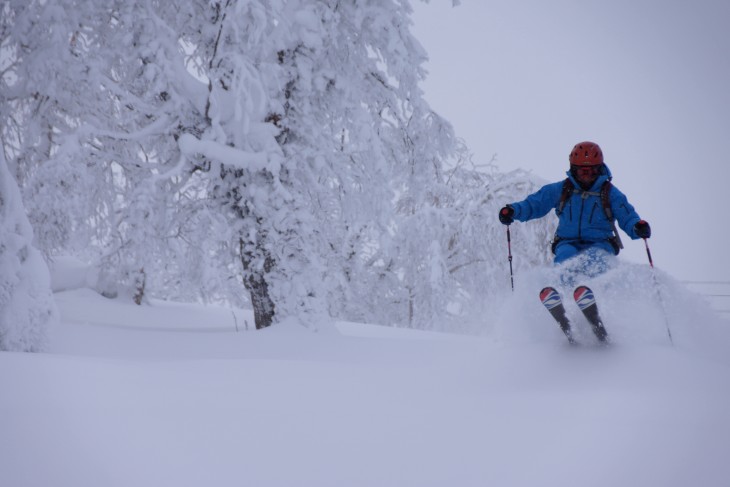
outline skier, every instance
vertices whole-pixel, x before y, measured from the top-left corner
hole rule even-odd
[[[499,221],[505,225],[510,225],[514,220],[527,221],[545,216],[553,208],[559,221],[552,245],[555,264],[572,263],[562,277],[563,283],[572,287],[579,276],[594,277],[607,270],[610,261],[623,247],[615,224],[616,220],[622,230],[633,239],[650,238],[651,232],[649,224],[639,216],[624,194],[611,184],[612,175],[604,160],[602,151],[596,143],[587,141],[576,144],[569,155],[570,169],[565,180],[546,185],[522,201],[508,204],[499,211]],[[580,308],[592,324],[594,332],[601,343],[608,343],[608,335],[600,319],[592,291],[584,285],[575,288],[574,297]],[[540,294],[541,301],[559,323],[571,344],[575,343],[559,293],[553,287],[545,287]]]

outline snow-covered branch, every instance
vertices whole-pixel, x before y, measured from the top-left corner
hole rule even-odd
[[[213,160],[230,167],[254,171],[267,170],[273,174],[278,173],[282,159],[281,154],[274,152],[257,152],[247,151],[228,146],[211,140],[201,140],[190,134],[182,134],[178,141],[179,147],[182,153],[190,157],[200,155],[208,159]]]

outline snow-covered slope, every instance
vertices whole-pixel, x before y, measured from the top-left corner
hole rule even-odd
[[[55,294],[63,323],[52,331],[49,354],[0,353],[0,484],[10,487],[275,486],[648,486],[727,486],[730,478],[730,361],[717,354],[706,354],[692,337],[700,323],[678,327],[673,348],[660,330],[616,327],[617,348],[570,350],[546,313],[532,315],[533,305],[518,307],[507,299],[499,320],[480,337],[448,335],[349,323],[338,324],[339,334],[312,333],[292,323],[253,332],[251,316],[241,310],[157,302],[141,307],[102,297],[82,288]],[[514,296],[530,295],[531,278],[524,277]],[[615,320],[632,310],[613,310],[605,321]],[[651,312],[633,305],[633,315],[651,316]]]

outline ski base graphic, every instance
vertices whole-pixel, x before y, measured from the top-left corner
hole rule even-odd
[[[591,325],[594,333],[601,344],[609,344],[608,335],[599,314],[598,309],[593,291],[586,286],[582,285],[576,288],[573,294],[576,303],[583,314]],[[542,303],[559,325],[561,329],[566,336],[570,344],[577,344],[572,332],[571,324],[568,318],[559,292],[554,287],[546,287],[541,290],[539,295]]]

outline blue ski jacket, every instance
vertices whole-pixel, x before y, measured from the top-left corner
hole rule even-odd
[[[612,253],[618,253],[609,240],[614,236],[612,223],[605,213],[600,194],[603,184],[613,178],[608,167],[604,164],[602,173],[587,192],[583,190],[568,170],[567,175],[576,190],[565,201],[562,212],[558,212],[564,181],[548,184],[522,201],[510,204],[514,209],[514,218],[519,221],[527,221],[545,216],[550,210],[554,210],[559,219],[554,250],[556,257],[556,263],[587,248],[594,247],[603,248]],[[635,225],[641,218],[622,192],[612,184],[609,195],[609,200],[614,219],[622,230],[632,239],[639,239],[634,230]],[[564,247],[570,245],[570,249]]]

